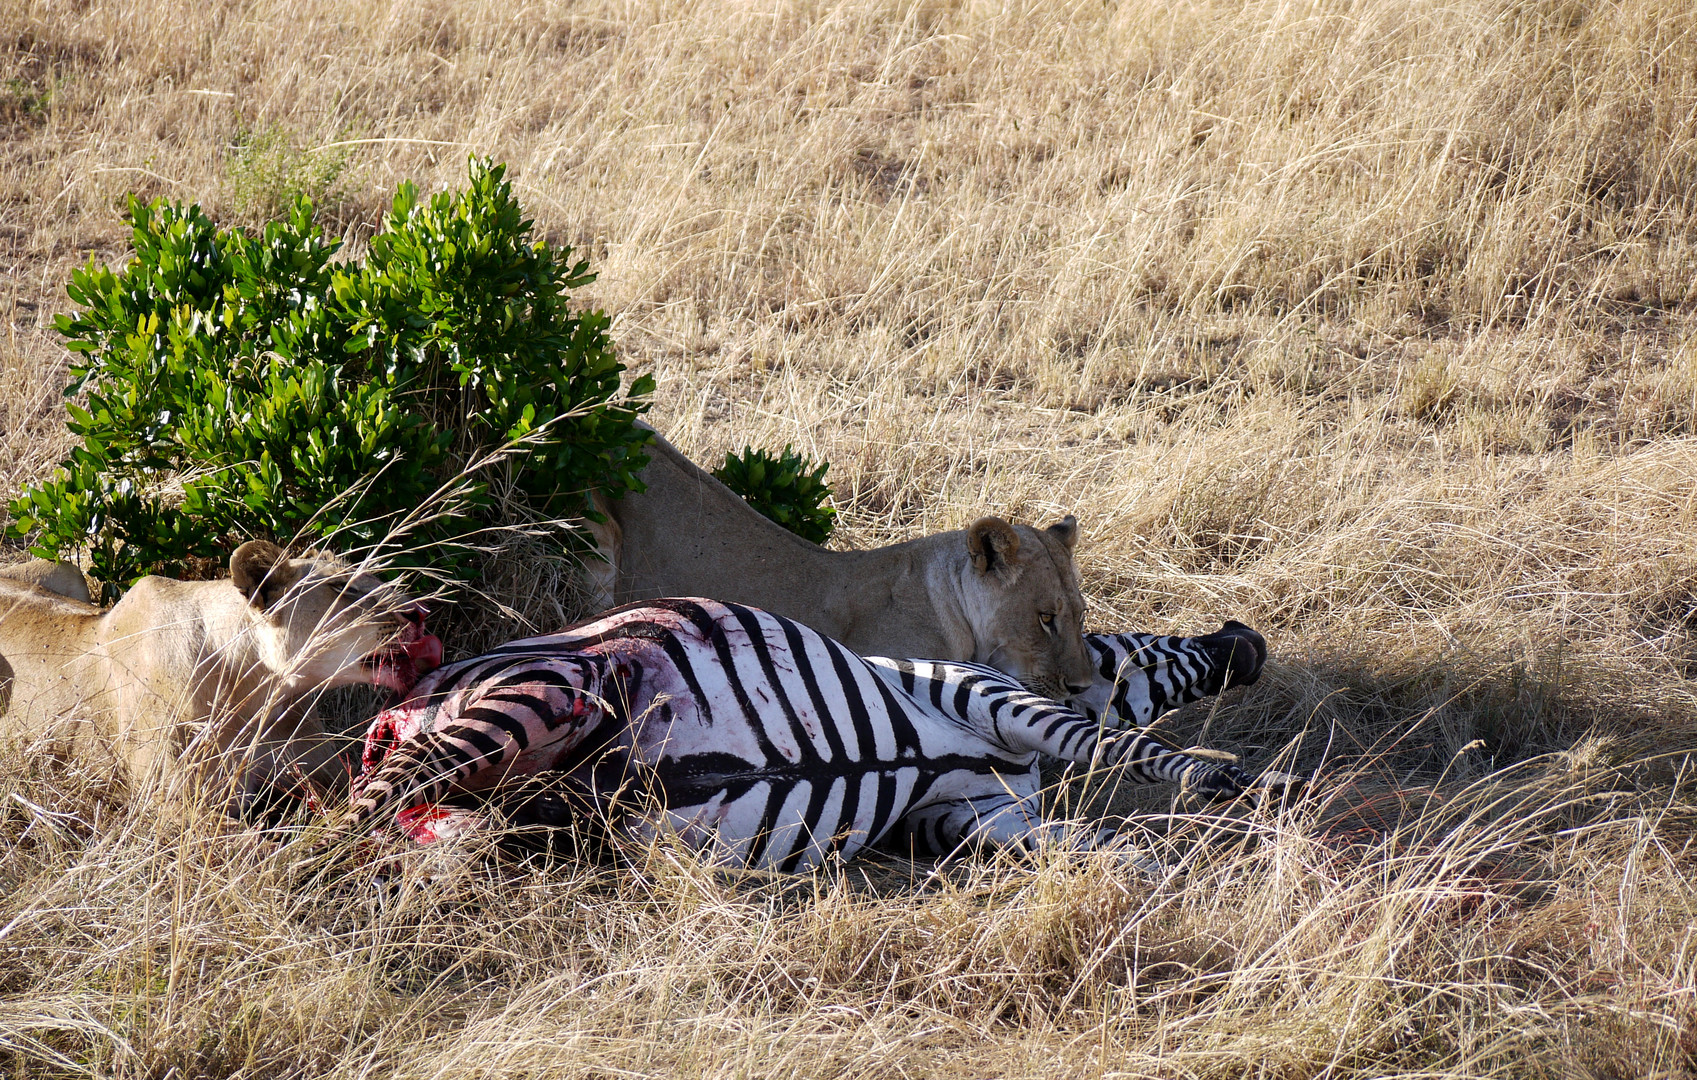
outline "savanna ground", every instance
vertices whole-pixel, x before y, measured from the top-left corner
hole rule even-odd
[[[1697,814],[1688,759],[1697,728],[1697,11],[1669,0],[1124,0],[1118,3],[445,2],[0,0],[0,495],[45,475],[67,448],[59,399],[67,358],[50,327],[75,264],[124,257],[123,194],[199,200],[224,221],[257,224],[303,190],[357,246],[404,177],[428,189],[462,183],[468,151],[507,161],[542,232],[590,256],[626,362],[659,378],[654,422],[703,461],[750,442],[828,459],[842,517],[837,543],[868,545],[961,525],[985,510],[1030,520],[1077,512],[1093,627],[1204,631],[1233,616],[1267,632],[1274,656],[1260,684],[1167,721],[1172,737],[1319,772],[1314,795],[1239,846],[1207,840],[1184,880],[1157,885],[1109,861],[970,862],[938,872],[887,860],[793,882],[731,880],[657,850],[617,868],[409,863],[386,891],[299,889],[274,846],[219,820],[167,826],[96,761],[56,767],[9,746],[0,768],[0,1067],[13,1076],[1687,1076],[1697,1072]]]

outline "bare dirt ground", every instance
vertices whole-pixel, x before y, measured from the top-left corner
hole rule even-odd
[[[26,1076],[1687,1076],[1697,1072],[1697,821],[1688,756],[1697,736],[1697,10],[1666,0],[1127,0],[1085,3],[443,2],[0,0],[0,497],[46,475],[68,448],[60,402],[67,356],[50,325],[73,266],[125,257],[124,193],[201,202],[224,221],[256,225],[302,190],[358,248],[402,178],[429,190],[462,183],[468,152],[507,161],[540,230],[591,258],[626,361],[660,380],[654,422],[703,462],[750,442],[829,460],[846,545],[879,544],[998,512],[1028,521],[1077,512],[1094,628],[1205,631],[1234,616],[1268,633],[1274,657],[1260,684],[1165,723],[1173,737],[1320,772],[1315,797],[1241,848],[1210,841],[1184,880],[1158,885],[1106,860],[977,861],[940,872],[885,860],[791,883],[726,878],[658,849],[617,868],[400,862],[389,886],[295,889],[273,844],[221,820],[174,827],[129,801],[109,766],[0,749],[0,1070]]]

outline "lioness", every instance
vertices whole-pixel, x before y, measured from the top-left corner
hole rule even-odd
[[[799,621],[860,653],[977,662],[1000,668],[1033,690],[1055,698],[1067,698],[1091,686],[1092,668],[1082,640],[1083,604],[1073,554],[1079,530],[1072,515],[1043,529],[1012,525],[998,517],[982,517],[969,527],[872,550],[834,552],[804,540],[751,509],[745,501],[656,434],[641,478],[648,488],[613,501],[596,494],[593,504],[608,520],[588,525],[607,564],[591,570],[604,607],[667,596],[701,596],[753,606]]]
[[[77,737],[113,750],[138,784],[177,787],[186,779],[228,796],[230,810],[241,810],[273,783],[298,773],[331,781],[334,744],[302,697],[312,690],[359,683],[382,685],[403,692],[441,660],[441,642],[423,630],[421,609],[397,589],[325,555],[293,559],[269,541],[250,541],[233,552],[227,581],[187,582],[152,576],[141,579],[108,611],[16,579],[0,575],[0,735],[35,737],[63,718]]]

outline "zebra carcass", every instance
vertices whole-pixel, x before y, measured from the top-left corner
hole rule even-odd
[[[560,633],[521,640],[438,670],[420,682],[407,700],[377,717],[367,736],[365,771],[342,823],[349,830],[398,829],[427,842],[467,820],[437,806],[445,798],[495,790],[543,772],[568,786],[572,802],[637,835],[674,834],[716,864],[801,871],[881,842],[921,854],[944,855],[965,844],[1032,846],[1049,841],[1092,847],[1112,834],[1069,835],[1064,824],[1044,819],[1038,801],[1038,763],[1045,756],[1093,768],[1116,769],[1137,783],[1176,782],[1204,795],[1226,799],[1249,791],[1284,790],[1295,778],[1273,772],[1256,778],[1235,765],[1181,753],[1138,731],[1115,729],[1023,688],[995,669],[965,663],[864,658],[805,626],[757,609],[702,599],[671,599],[632,604]],[[1182,700],[1240,657],[1239,638],[1231,635],[1221,659],[1193,649],[1184,664],[1121,665],[1115,673],[1167,678],[1168,700]],[[1179,670],[1202,676],[1180,686]],[[1122,690],[1118,708],[1136,713]],[[1136,655],[1154,655],[1147,641]]]

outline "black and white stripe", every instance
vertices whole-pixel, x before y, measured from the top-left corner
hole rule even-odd
[[[345,823],[357,831],[394,822],[451,794],[487,791],[540,771],[570,786],[575,804],[596,807],[639,835],[670,831],[721,864],[800,871],[885,839],[910,840],[920,852],[943,854],[965,843],[1031,845],[1063,834],[1038,808],[1038,762],[1042,755],[1089,766],[1122,768],[1135,782],[1178,782],[1207,795],[1230,798],[1257,783],[1237,766],[1185,755],[1137,732],[1116,730],[1029,691],[994,669],[964,663],[866,658],[799,624],[757,609],[707,600],[674,598],[625,607],[563,632],[513,643],[427,675],[407,701],[377,718],[368,737],[367,769]]]
[[[1244,624],[1228,620],[1219,631],[1206,635],[1187,637],[1135,633],[1083,635],[1094,669],[1093,684],[1086,692],[1072,699],[1070,704],[1088,718],[1119,727],[1144,727],[1171,709],[1217,693],[1228,686],[1248,685],[1257,681],[1268,652],[1264,637]]]

